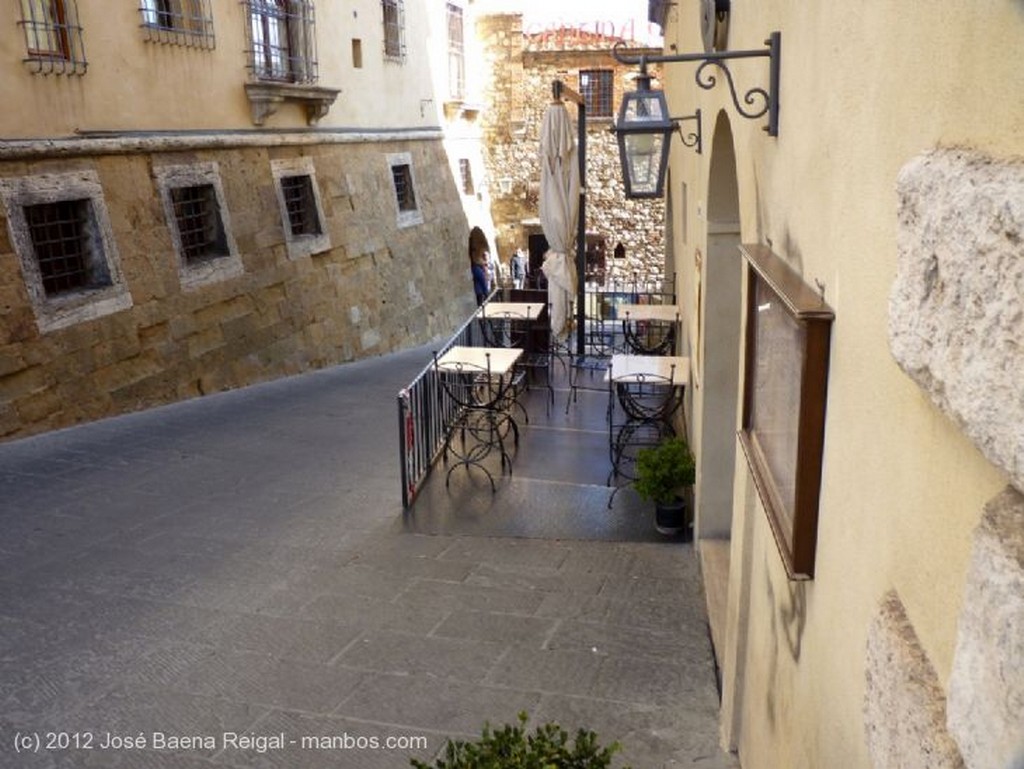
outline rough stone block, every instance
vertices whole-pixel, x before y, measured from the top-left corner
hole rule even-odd
[[[958,637],[950,683],[948,723],[950,731],[959,745],[969,769],[986,769],[990,767],[1020,767],[1021,763],[1010,763],[1012,757],[1024,763],[1024,496],[1009,488],[988,504],[976,534],[958,630]]]
[[[946,729],[946,701],[935,671],[920,644],[901,601],[893,591],[884,597],[868,633],[864,714],[867,745],[874,764],[879,769],[963,769],[964,764],[956,745]]]
[[[1024,161],[1001,161],[965,150],[942,149],[920,156],[903,168],[898,178],[898,266],[889,306],[890,345],[893,356],[906,372],[964,431],[990,461],[1009,473],[1016,488],[1024,489],[1024,398],[1020,397],[1024,375],[1024,300],[1024,259],[1020,259],[1024,235]]]

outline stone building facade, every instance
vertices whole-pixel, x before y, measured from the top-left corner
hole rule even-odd
[[[581,95],[588,89],[581,85],[581,73],[610,73],[610,95],[603,115],[588,106],[586,155],[587,219],[588,238],[604,238],[605,279],[640,277],[660,278],[665,273],[664,231],[664,204],[659,200],[628,200],[624,197],[617,144],[610,130],[624,91],[631,90],[635,67],[619,64],[610,53],[613,44],[623,42],[629,54],[660,53],[660,49],[641,48],[623,39],[566,26],[524,35],[521,14],[493,14],[477,18],[477,35],[482,47],[486,74],[485,110],[481,118],[484,134],[485,160],[491,184],[491,208],[500,258],[506,262],[515,248],[527,249],[530,236],[541,232],[538,216],[540,179],[539,142],[544,112],[552,99],[552,84],[557,78]],[[625,259],[613,259],[614,247],[621,242],[626,253]],[[576,105],[567,101],[570,113],[575,119]],[[657,67],[651,71],[657,79]]]
[[[202,18],[156,10],[155,4],[102,4],[60,0],[54,4],[15,4],[3,12],[0,82],[17,109],[0,114],[0,436],[18,437],[408,347],[449,333],[473,308],[466,251],[469,228],[466,202],[479,203],[464,178],[482,167],[478,147],[459,114],[458,158],[450,157],[444,109],[454,98],[448,66],[464,66],[462,39],[450,39],[443,58],[428,50],[423,41],[462,30],[461,3],[435,10],[430,3],[355,0],[343,9],[327,3],[288,4],[286,11],[255,3],[196,4]]]

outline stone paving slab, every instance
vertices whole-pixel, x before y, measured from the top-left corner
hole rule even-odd
[[[609,511],[607,487],[522,476],[503,479],[498,494],[470,494],[472,484],[430,482],[430,508],[401,515],[395,452],[395,393],[424,365],[422,349],[0,445],[0,764],[0,768],[213,769],[227,767],[404,767],[412,754],[427,759],[450,737],[475,738],[485,722],[501,725],[527,710],[533,721],[596,729],[602,742],[623,741],[623,761],[638,767],[737,767],[717,746],[717,691],[696,558],[691,545],[659,539],[626,491]],[[14,752],[14,734],[77,733],[101,740],[106,733],[193,737],[195,744],[127,749]],[[301,739],[346,737],[417,738],[423,743],[388,749],[323,749]],[[264,738],[286,735],[281,748],[229,744],[227,734]],[[523,469],[540,456],[524,427]],[[577,406],[565,424],[593,429]]]

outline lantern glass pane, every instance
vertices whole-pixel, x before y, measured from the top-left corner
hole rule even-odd
[[[634,194],[653,194],[657,191],[659,173],[661,166],[661,158],[665,140],[665,134],[632,134],[624,136],[628,171],[630,178],[630,188]]]
[[[628,123],[660,123],[667,120],[664,97],[661,91],[655,92],[636,92],[627,95],[626,103],[623,115],[623,120]]]

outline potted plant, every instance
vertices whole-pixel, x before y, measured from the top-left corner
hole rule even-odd
[[[664,534],[689,533],[685,501],[683,491],[695,483],[695,459],[684,437],[668,437],[661,440],[656,446],[640,450],[637,454],[636,477],[633,486],[642,498],[655,503],[657,529]]]

